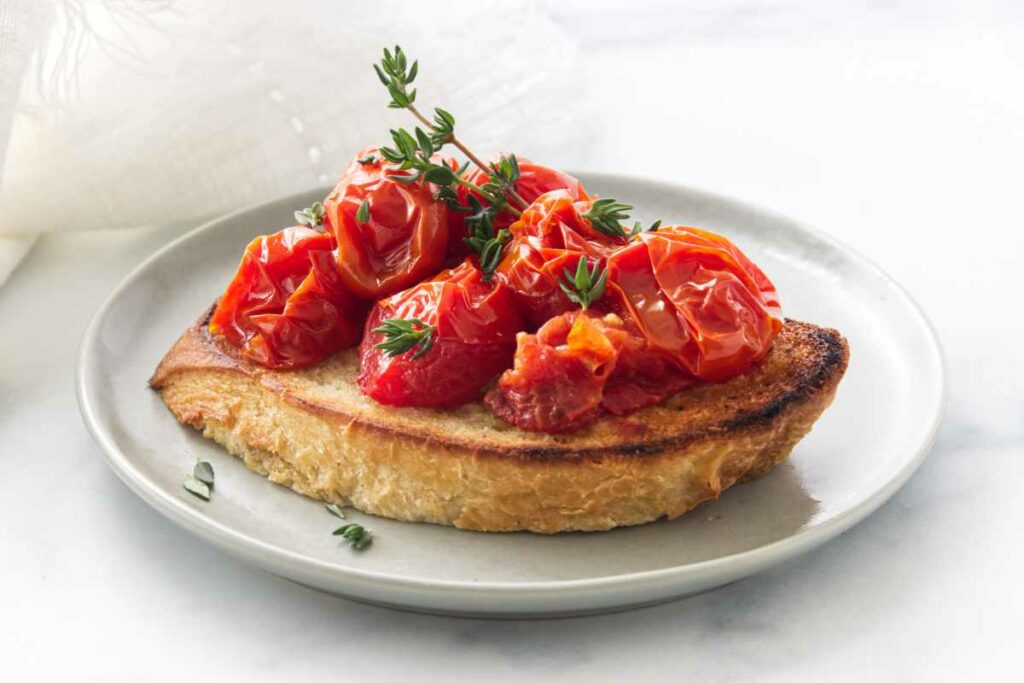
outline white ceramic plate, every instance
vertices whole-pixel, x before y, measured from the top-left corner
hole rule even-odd
[[[347,597],[409,609],[481,616],[551,616],[614,610],[676,598],[743,578],[808,550],[841,533],[872,512],[901,486],[925,457],[940,420],[944,402],[944,367],[933,329],[906,293],[875,266],[831,239],[784,218],[724,198],[684,188],[617,176],[582,174],[588,189],[635,203],[645,221],[657,218],[706,227],[732,237],[776,282],[787,316],[839,329],[850,341],[851,363],[833,405],[787,461],[763,479],[737,487],[675,521],[592,534],[487,534],[376,518],[353,511],[348,516],[374,530],[374,543],[366,552],[355,552],[329,533],[338,525],[319,503],[272,484],[190,428],[179,426],[146,381],[169,346],[223,288],[249,238],[291,224],[291,213],[324,195],[322,191],[270,202],[209,223],[171,243],[140,265],[105,302],[85,334],[77,373],[81,413],[112,468],[136,493],[168,518],[235,555],[276,574]],[[218,476],[213,502],[204,503],[182,490],[182,482],[197,457],[211,461]]]

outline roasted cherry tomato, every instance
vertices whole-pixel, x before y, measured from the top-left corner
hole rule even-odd
[[[592,421],[598,416],[606,382],[614,369],[621,347],[628,335],[621,326],[621,319],[616,326],[578,311],[554,317],[539,328],[536,334],[523,334],[519,336],[513,367],[501,375],[497,386],[486,395],[486,403],[499,418],[523,429],[553,433],[578,429]]]
[[[615,415],[623,416],[657,403],[700,382],[682,371],[668,356],[648,350],[642,337],[631,334],[621,348],[615,367],[604,388],[601,406],[604,410]]]
[[[653,404],[696,383],[663,355],[647,351],[644,339],[629,331],[623,320],[613,313],[602,315],[592,312],[572,311],[553,318],[540,327],[536,334],[519,335],[513,368],[502,374],[497,385],[485,398],[487,405],[502,419],[523,429],[553,433],[578,429],[593,421],[604,411],[617,415],[626,415]]]
[[[362,150],[324,201],[327,229],[333,232],[337,243],[337,266],[342,282],[357,296],[368,299],[377,299],[405,289],[438,272],[445,258],[449,240],[448,211],[444,203],[435,199],[431,185],[420,181],[408,183],[396,179],[406,175],[385,162],[375,147]],[[358,215],[365,200],[368,210],[365,222],[359,222]]]
[[[308,365],[359,341],[366,305],[352,296],[340,281],[333,263],[334,240],[330,235],[305,227],[292,227],[254,240],[246,248],[236,274],[221,297],[210,319],[209,331],[223,336],[240,349],[243,355],[264,366],[275,368],[290,368]]]
[[[558,190],[546,193],[533,202],[510,228],[513,238],[506,248],[505,255],[496,271],[498,278],[513,291],[528,321],[537,327],[553,316],[575,307],[564,294],[559,283],[565,279],[565,271],[575,272],[580,259],[586,257],[589,263],[603,263],[612,250],[628,243],[626,238],[611,236],[598,231],[584,215],[594,203],[590,198],[576,200],[569,191]]]
[[[764,274],[729,239],[694,227],[674,226],[639,235],[630,245],[617,251],[608,258],[609,277],[605,297],[611,306],[645,338],[649,350],[666,354],[687,374],[704,381],[722,381],[743,372],[765,353],[782,326],[781,311],[776,290]]]
[[[357,381],[363,392],[380,403],[399,406],[446,407],[478,399],[487,383],[511,365],[516,336],[523,326],[511,293],[499,282],[484,283],[481,272],[468,260],[458,267],[379,302],[370,314],[360,352],[360,371]],[[418,332],[429,328],[429,338],[392,355],[377,346],[389,340],[388,335],[374,331],[390,320],[414,322]]]
[[[527,159],[517,157],[521,177],[516,183],[516,192],[528,203],[532,203],[542,195],[555,190],[565,190],[574,201],[585,200],[589,198],[581,182],[577,179],[563,172],[531,162]],[[464,215],[453,211],[449,223],[450,227],[451,253],[461,258],[467,253],[464,241],[466,234],[464,222]],[[488,182],[488,175],[476,166],[467,173],[467,180],[479,186]],[[497,217],[494,224],[496,230],[507,228],[517,219],[512,213],[502,212]],[[464,186],[459,186],[456,191],[459,203],[465,207],[469,207],[468,198],[472,191]],[[457,162],[452,162],[453,168],[457,167]]]

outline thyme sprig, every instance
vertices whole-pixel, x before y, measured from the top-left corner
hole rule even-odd
[[[491,164],[488,183],[482,186],[495,194],[519,197],[515,193],[515,185],[521,177],[521,172],[516,158],[513,153],[508,156],[503,156],[496,162]],[[525,201],[522,208],[526,208]]]
[[[392,98],[388,106],[392,108],[408,108],[415,102],[416,90],[408,91],[407,87],[414,81],[418,71],[418,60],[414,60],[410,68],[404,51],[396,44],[394,54],[387,48],[383,48],[383,58],[380,65],[374,64],[373,67],[382,83],[384,84]]]
[[[429,120],[415,105],[417,90],[409,88],[418,74],[418,60],[414,60],[411,64],[401,47],[396,45],[393,53],[388,48],[384,48],[381,63],[372,65],[378,77],[391,96],[389,108],[404,108],[414,115],[430,132],[431,137],[438,143],[437,148],[449,143],[456,147],[474,164],[494,179],[495,165],[488,166],[455,136],[455,118],[449,112],[436,107],[433,121]],[[504,185],[501,178],[494,180],[503,186],[505,194],[522,210],[529,205],[516,191],[514,185]]]
[[[501,208],[497,205],[484,206],[474,195],[468,195],[468,201],[470,205],[469,212],[465,219],[468,236],[464,239],[468,246],[479,254],[480,269],[483,275],[484,282],[489,282],[493,277],[494,273],[502,258],[502,251],[505,244],[510,238],[511,234],[509,230],[503,229],[495,232],[494,221]]]
[[[575,273],[571,272],[568,268],[564,268],[565,280],[560,280],[559,285],[569,300],[580,305],[584,311],[588,309],[589,305],[603,296],[607,280],[607,269],[597,262],[590,269],[586,258],[580,257]]]
[[[446,111],[440,108],[435,108],[435,115],[433,123],[429,126],[432,128],[432,138],[437,148],[441,148],[444,145],[450,143],[454,140],[454,132],[455,120],[453,115]]]
[[[372,542],[372,532],[359,524],[354,523],[350,523],[342,526],[335,530],[332,535],[341,536],[346,539],[355,550],[361,550]]]
[[[354,549],[361,550],[371,543],[373,535],[372,532],[361,525],[354,523],[348,523],[334,530],[331,535],[341,536],[347,540]],[[346,519],[345,514],[339,505],[333,503],[325,505],[326,510],[334,516],[340,519]]]
[[[322,203],[318,201],[311,206],[300,211],[294,211],[294,217],[299,225],[305,225],[315,229],[323,226],[324,222],[325,211]]]
[[[522,213],[507,204],[504,185],[492,180],[480,186],[464,178],[466,166],[456,169],[434,162],[431,158],[439,148],[437,140],[418,126],[413,134],[405,129],[390,130],[394,147],[381,147],[378,152],[389,162],[398,166],[390,177],[398,182],[409,183],[422,179],[439,187],[437,197],[457,212],[466,213],[467,245],[479,254],[480,266],[485,281],[490,281],[501,258],[503,245],[508,241],[510,235],[506,229],[496,233],[493,226],[494,220],[501,211],[508,211],[516,215]],[[502,184],[519,178],[518,162],[513,158],[504,158],[496,165]],[[456,184],[472,190],[468,195],[469,208],[460,204],[455,189]],[[479,195],[487,204],[480,201],[475,195]]]
[[[402,173],[393,173],[388,176],[397,182],[410,183],[423,179],[440,187],[439,198],[444,199],[450,206],[458,201],[451,185],[461,185],[479,194],[491,204],[519,215],[519,211],[508,206],[500,190],[489,184],[480,186],[464,178],[465,166],[456,170],[445,164],[436,162],[431,158],[440,149],[431,135],[418,126],[412,133],[402,128],[390,130],[393,147],[380,147],[379,152],[384,159],[397,166],[396,171]]]
[[[416,349],[415,353],[411,356],[411,360],[417,360],[428,352],[433,345],[434,341],[435,328],[416,318],[404,319],[393,318],[384,321],[371,331],[384,335],[386,341],[376,344],[375,348],[381,349],[385,354],[391,357]]]
[[[626,238],[631,235],[619,224],[629,218],[629,212],[635,207],[609,198],[597,199],[583,217],[589,219],[594,229],[602,233],[613,237]]]
[[[211,500],[211,493],[213,488],[215,475],[212,466],[209,462],[197,460],[193,470],[192,474],[187,476],[183,484],[184,489],[202,500],[207,501]]]

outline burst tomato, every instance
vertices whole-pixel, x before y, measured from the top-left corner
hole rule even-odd
[[[553,318],[540,327],[536,334],[519,335],[513,368],[502,374],[497,385],[486,397],[486,402],[495,414],[511,424],[527,430],[554,433],[578,429],[595,420],[603,410],[621,416],[655,403],[693,383],[659,355],[645,352],[643,339],[629,332],[620,318],[613,314],[604,315],[574,311]]]
[[[539,326],[552,317],[574,307],[560,287],[566,269],[573,273],[582,257],[593,263],[603,263],[613,249],[627,243],[626,238],[610,236],[598,231],[584,215],[594,203],[590,198],[576,200],[569,191],[558,190],[546,193],[533,202],[510,228],[513,238],[506,248],[505,256],[496,271],[499,278],[513,291],[524,314],[534,326]]]
[[[743,372],[767,351],[772,340],[782,327],[781,310],[776,290],[760,269],[726,238],[703,230],[682,226],[674,226],[639,235],[630,245],[617,251],[608,258],[609,275],[606,296],[609,304],[644,336],[649,350],[665,354],[689,375],[704,381],[722,381]]]
[[[444,262],[449,240],[447,207],[434,198],[432,187],[426,182],[405,183],[395,179],[406,174],[396,171],[383,160],[376,148],[371,147],[362,151],[350,165],[334,189],[324,201],[327,229],[333,232],[337,243],[337,268],[342,281],[357,296],[368,299],[384,297],[407,288],[436,273]],[[360,224],[357,215],[364,200],[368,207],[368,220]]]
[[[520,177],[515,186],[517,192],[529,205],[542,195],[555,190],[565,190],[574,201],[589,199],[582,183],[572,176],[561,171],[537,164],[523,158],[517,158],[520,171]],[[464,242],[466,235],[463,215],[453,211],[449,223],[451,231],[451,253],[461,258],[467,251]],[[501,212],[497,217],[494,224],[496,230],[507,228],[517,219],[510,212]],[[488,182],[488,174],[476,167],[467,174],[467,180],[479,186]],[[468,196],[474,193],[464,186],[459,186],[455,192],[461,206],[469,207]],[[452,162],[453,168],[457,167],[457,163]]]
[[[512,363],[516,335],[523,326],[510,292],[498,282],[485,283],[479,270],[468,261],[456,268],[442,273],[435,278],[379,302],[370,314],[360,352],[360,371],[357,381],[364,394],[386,405],[437,407],[458,405],[478,398],[486,384]],[[432,345],[420,356],[416,347],[392,356],[376,346],[386,340],[385,334],[373,331],[385,321],[394,319],[410,321],[416,320],[432,328]]]
[[[223,336],[239,348],[243,355],[264,366],[275,368],[292,368],[311,364],[340,349],[357,343],[362,331],[362,321],[366,306],[351,295],[337,277],[332,254],[334,242],[330,235],[305,227],[292,227],[254,240],[247,246],[235,275],[218,302],[209,322],[209,331]]]

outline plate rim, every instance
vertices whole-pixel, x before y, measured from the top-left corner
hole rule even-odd
[[[943,348],[933,324],[909,292],[878,265],[841,241],[803,222],[728,195],[640,176],[598,172],[582,172],[592,183],[638,183],[672,192],[684,192],[699,200],[731,204],[739,208],[780,220],[839,251],[871,271],[895,291],[914,314],[938,369],[938,388],[928,416],[928,426],[914,453],[897,471],[863,500],[816,526],[801,529],[784,538],[740,552],[687,564],[590,578],[513,582],[417,578],[335,564],[301,554],[234,530],[166,492],[143,475],[105,430],[89,392],[89,360],[95,355],[99,329],[108,313],[124,292],[153,263],[182,244],[242,214],[264,210],[288,200],[309,195],[312,189],[259,202],[209,220],[165,244],[132,269],[103,301],[85,329],[79,347],[75,374],[77,403],[84,422],[108,465],[131,490],[170,520],[223,549],[251,559],[261,566],[290,567],[308,577],[317,574],[334,582],[342,580],[443,593],[500,593],[503,597],[558,594],[562,596],[624,586],[677,584],[711,575],[747,576],[813,549],[859,523],[897,492],[919,467],[932,449],[948,403],[948,368]],[[345,588],[355,588],[357,583],[346,583]]]

